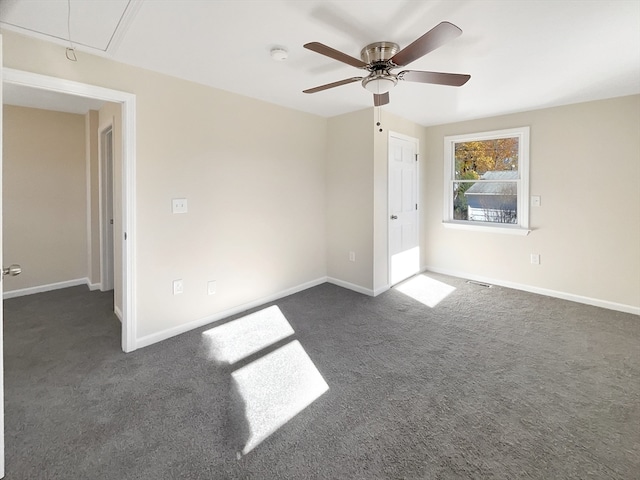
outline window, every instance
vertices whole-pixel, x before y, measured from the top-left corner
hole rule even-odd
[[[529,233],[528,171],[529,155],[529,126],[513,129],[445,137],[444,142],[445,166],[445,176],[444,223],[445,227],[481,230],[525,235]]]

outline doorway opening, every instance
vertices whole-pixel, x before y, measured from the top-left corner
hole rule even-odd
[[[119,104],[121,108],[122,161],[118,174],[121,179],[121,189],[117,203],[112,192],[112,214],[109,219],[114,218],[113,203],[117,204],[119,208],[122,237],[120,239],[122,247],[118,255],[112,254],[111,266],[118,264],[122,273],[120,281],[115,280],[115,275],[111,273],[111,282],[121,295],[122,308],[119,315],[122,322],[121,337],[121,347],[124,352],[130,352],[136,349],[135,286],[135,142],[135,95],[128,93],[96,86],[18,70],[3,68],[3,85],[26,87],[53,94],[58,93]],[[111,177],[111,188],[104,189],[113,191],[113,173]],[[111,143],[113,146],[113,127],[111,133]],[[112,160],[114,152],[112,146],[110,151]],[[104,144],[109,143],[106,137]],[[113,161],[110,169],[113,172]]]

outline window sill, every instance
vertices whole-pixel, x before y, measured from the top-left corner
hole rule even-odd
[[[496,226],[484,224],[474,224],[466,222],[448,222],[444,221],[443,226],[450,229],[463,230],[481,232],[504,234],[522,236],[526,236],[532,231],[529,229],[523,228],[519,226]]]

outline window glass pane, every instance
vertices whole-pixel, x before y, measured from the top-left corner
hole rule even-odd
[[[453,220],[460,220],[513,224],[517,224],[517,183],[513,181],[492,182],[488,181],[479,181],[475,182],[453,182]]]
[[[477,180],[489,172],[518,171],[518,165],[519,137],[509,137],[497,139],[455,143],[455,179],[462,180]]]

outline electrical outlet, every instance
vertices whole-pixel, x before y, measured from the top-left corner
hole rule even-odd
[[[531,264],[538,265],[540,264],[540,255],[538,254],[531,254],[530,257]]]
[[[185,198],[176,198],[172,199],[172,213],[176,214],[181,213],[187,213],[187,199]]]
[[[351,251],[349,253],[349,261],[353,262],[357,261],[356,260],[355,252]]]
[[[173,281],[173,294],[176,295],[182,294],[184,290],[183,284],[183,280],[182,279],[178,279]]]
[[[208,281],[207,285],[207,289],[208,295],[214,295],[216,292],[216,281]]]

